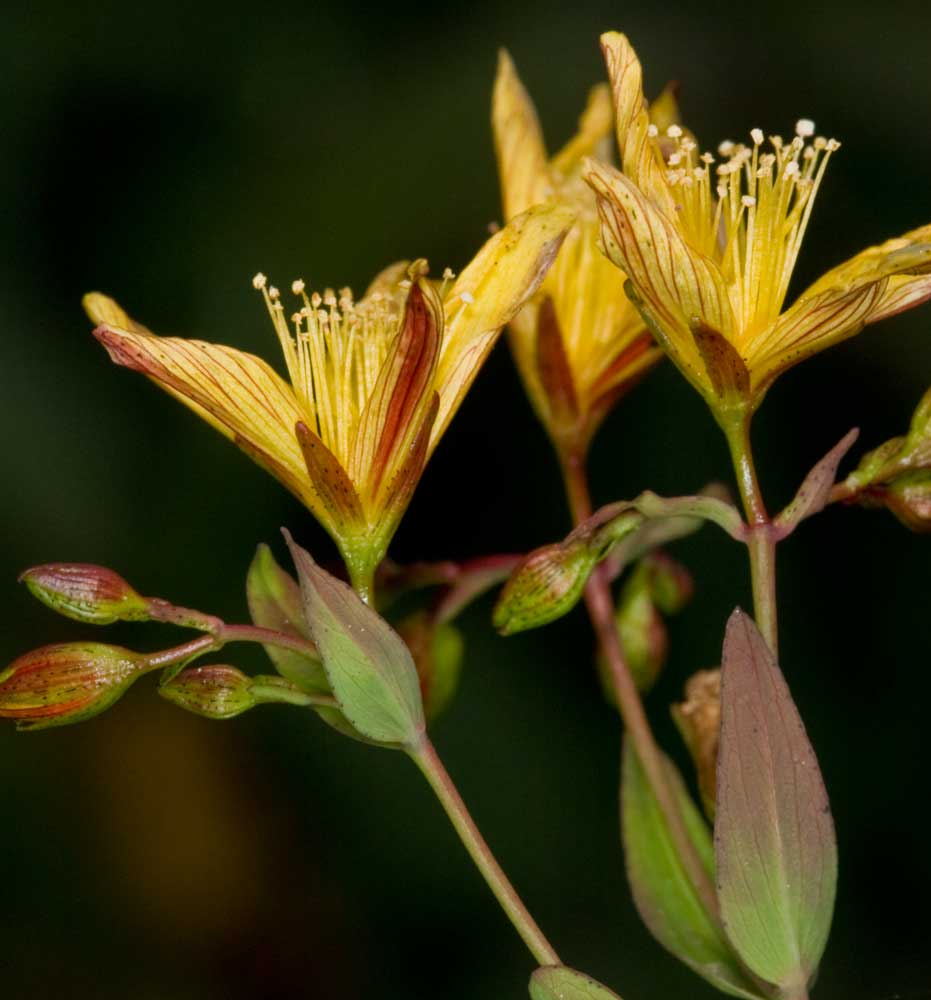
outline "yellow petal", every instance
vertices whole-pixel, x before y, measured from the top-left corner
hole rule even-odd
[[[610,88],[603,83],[591,89],[586,107],[580,119],[577,133],[552,160],[552,167],[565,177],[579,168],[583,159],[589,156],[602,155],[601,150],[606,138],[610,136],[614,121],[614,113]]]
[[[365,519],[358,494],[349,476],[338,460],[315,433],[302,421],[298,421],[295,428],[296,437],[303,454],[308,474],[322,505],[329,515],[326,524],[333,527],[337,536],[344,538],[361,532],[365,526]]]
[[[399,330],[380,369],[376,383],[363,411],[353,445],[350,472],[352,479],[363,487],[363,502],[369,501],[378,494],[383,481],[391,476],[422,418],[431,397],[443,326],[443,305],[429,281],[418,279],[410,287]]]
[[[648,135],[650,119],[644,94],[642,68],[636,53],[625,35],[615,32],[602,34],[600,41],[614,97],[617,141],[624,173],[664,211],[670,214],[675,208],[666,181],[666,167],[656,145]]]
[[[640,301],[641,311],[650,318],[654,333],[680,369],[704,394],[712,387],[690,330],[699,321],[733,343],[734,322],[725,281],[716,263],[687,244],[670,221],[624,176],[609,166],[590,161],[586,179],[598,196],[604,249],[608,257],[626,273]]]
[[[756,406],[761,401],[762,395],[777,375],[810,356],[859,332],[868,321],[885,296],[888,279],[882,279],[846,291],[833,289],[802,297],[767,330],[750,351],[749,366],[751,372]]]
[[[563,204],[550,201],[527,210],[487,241],[470,264],[464,269],[445,299],[445,333],[436,378],[440,399],[439,411],[431,434],[429,452],[433,450],[495,342],[500,329],[513,318],[526,301],[536,292],[575,218],[574,210]]]
[[[84,295],[82,305],[91,321],[97,326],[104,324],[143,334],[152,333],[147,328],[133,320],[125,310],[113,299],[99,292],[91,292]]]
[[[294,428],[301,416],[292,389],[261,359],[225,346],[178,338],[168,338],[103,324],[93,331],[115,363],[142,373],[192,408],[223,434],[236,442],[271,471],[315,513],[320,515],[320,503],[310,487]]]
[[[512,60],[506,50],[501,50],[493,95],[492,110],[492,123],[506,219],[510,219],[545,198],[547,185],[547,156],[542,133],[534,106],[519,78]]]

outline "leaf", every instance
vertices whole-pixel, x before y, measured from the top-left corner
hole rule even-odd
[[[658,805],[630,741],[625,738],[622,765],[621,806],[622,829],[628,877],[636,906],[642,919],[659,943],[699,975],[727,994],[755,1000],[765,995],[758,990],[743,971],[730,946],[704,910],[678,857]],[[713,852],[709,828],[688,793],[680,775],[671,760],[666,762],[686,827],[697,850],[709,873],[713,877]]]
[[[322,570],[305,550],[295,543],[288,532],[284,531],[300,580],[305,619],[322,659],[332,690],[341,710],[353,727],[366,737],[381,744],[412,746],[420,742],[424,729],[424,714],[416,669],[410,653],[400,636],[346,584]]]
[[[295,580],[277,562],[268,546],[263,544],[258,547],[247,574],[246,589],[251,618],[255,625],[310,640],[309,631],[304,623],[300,588]],[[315,693],[330,693],[330,687],[321,661],[291,650],[265,644],[264,648],[276,669],[282,676],[304,690]]]
[[[749,970],[785,989],[799,989],[814,976],[829,933],[835,895],[837,868],[836,840],[827,795],[815,755],[784,679],[769,648],[751,619],[737,608],[729,620],[724,645],[722,673],[722,727],[718,762],[715,843],[719,900],[726,933]]]
[[[859,432],[855,427],[810,470],[792,501],[778,516],[775,522],[776,530],[780,538],[789,535],[801,521],[821,511],[828,503],[840,463],[857,439]]]
[[[549,966],[539,968],[532,974],[529,989],[531,1000],[621,1000],[620,996],[584,974],[563,966]]]

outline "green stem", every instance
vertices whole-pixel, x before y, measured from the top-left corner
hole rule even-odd
[[[747,543],[750,561],[755,620],[774,655],[778,655],[778,635],[775,560],[776,537],[773,524],[767,512],[756,473],[750,438],[751,414],[741,413],[719,421],[727,439],[748,525]]]
[[[544,966],[561,964],[558,956],[530,914],[495,858],[468,811],[459,793],[429,739],[424,735],[422,745],[408,751],[434,791],[462,842],[501,906],[539,965]]]
[[[712,921],[720,927],[717,898],[713,882],[689,834],[661,752],[656,743],[634,681],[625,659],[614,617],[614,610],[609,580],[604,566],[599,566],[590,576],[585,592],[585,601],[602,653],[610,669],[613,689],[624,725],[649,782],[683,868],[703,907]],[[584,460],[578,456],[565,456],[562,464],[566,490],[575,524],[591,516],[592,509]]]

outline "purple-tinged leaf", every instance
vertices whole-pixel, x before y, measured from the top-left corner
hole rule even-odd
[[[828,503],[840,463],[857,439],[860,430],[854,428],[810,470],[792,501],[778,516],[775,521],[775,526],[778,537],[782,538],[791,533],[801,521],[820,512]]]
[[[726,934],[747,967],[755,974],[778,985],[790,996],[803,989],[815,973],[829,934],[836,887],[837,857],[835,834],[826,791],[812,746],[778,665],[754,622],[738,608],[728,621],[722,664],[722,726],[718,760],[715,847],[719,903]]]

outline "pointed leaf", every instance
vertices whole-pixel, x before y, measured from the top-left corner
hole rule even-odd
[[[367,606],[349,586],[322,570],[305,550],[298,546],[285,530],[285,536],[297,569],[302,593],[304,616],[324,664],[331,687],[342,712],[359,733],[381,744],[413,746],[420,741],[424,728],[423,709],[416,667],[404,642],[377,613]]]
[[[799,989],[814,975],[828,936],[836,890],[837,858],[835,835],[826,791],[811,744],[783,677],[768,646],[751,619],[738,609],[729,620],[724,645],[722,675],[722,727],[718,763],[715,845],[721,915],[730,941],[753,973],[786,989]]]
[[[529,989],[531,1000],[621,1000],[620,996],[584,974],[563,966],[548,966],[537,969],[531,977]]]
[[[758,998],[763,996],[742,970],[734,952],[705,912],[679,859],[658,805],[630,741],[624,739],[621,796],[622,829],[628,877],[636,906],[644,922],[660,944],[700,975],[727,994],[745,998]],[[669,776],[676,791],[680,809],[691,838],[709,873],[713,876],[713,853],[710,830],[687,791],[680,775],[671,761],[666,761]]]
[[[776,518],[776,529],[780,538],[790,534],[801,521],[821,511],[828,503],[840,463],[857,439],[860,430],[854,428],[810,470],[792,501]]]
[[[304,623],[300,588],[295,580],[277,562],[268,546],[263,544],[258,547],[248,572],[246,586],[248,604],[252,621],[255,625],[310,640],[309,631]],[[329,684],[321,661],[291,650],[265,644],[264,648],[280,675],[304,690],[316,693],[330,693]]]

